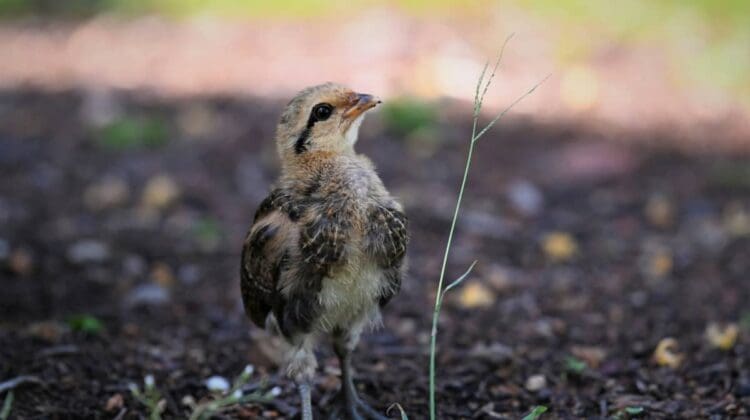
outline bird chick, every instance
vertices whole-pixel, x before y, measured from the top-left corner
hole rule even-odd
[[[282,166],[281,175],[268,197],[261,203],[244,243],[241,265],[241,289],[245,311],[255,324],[279,331],[287,345],[284,358],[286,374],[297,383],[302,397],[302,420],[312,420],[310,389],[317,365],[314,353],[317,341],[324,336],[330,336],[341,367],[342,377],[338,411],[332,415],[350,419],[385,418],[360,399],[353,384],[351,356],[365,327],[380,323],[380,311],[399,290],[405,267],[405,254],[408,241],[407,220],[399,203],[388,193],[369,159],[354,152],[359,128],[367,112],[381,102],[374,96],[358,93],[337,84],[328,83],[303,89],[285,108],[277,128],[276,143]]]

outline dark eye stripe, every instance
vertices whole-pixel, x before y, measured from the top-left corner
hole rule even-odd
[[[304,130],[303,130],[295,143],[294,149],[296,154],[300,154],[307,150],[308,139],[311,131],[316,122],[325,120],[329,118],[333,111],[333,106],[327,103],[319,103],[313,107]],[[326,109],[327,111],[320,112],[322,109]]]

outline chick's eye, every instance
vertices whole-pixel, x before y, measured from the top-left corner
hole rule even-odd
[[[321,103],[316,105],[313,109],[313,114],[314,118],[318,121],[322,121],[328,119],[331,115],[333,111],[333,107],[329,104],[325,103]]]

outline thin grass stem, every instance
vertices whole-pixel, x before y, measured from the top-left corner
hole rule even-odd
[[[476,259],[462,275],[447,286],[445,288],[442,293],[443,294],[443,298],[441,298],[441,303],[444,298],[444,296],[448,291],[457,286],[464,281],[471,272],[478,261]]]
[[[481,131],[477,133],[478,120],[486,93],[500,65],[505,47],[514,34],[511,34],[505,41],[501,49],[499,56],[487,81],[483,86],[484,78],[488,68],[488,62],[484,66],[477,83],[474,96],[472,133],[463,174],[454,210],[443,257],[436,294],[432,322],[430,341],[429,372],[429,406],[430,420],[436,420],[436,369],[437,337],[439,316],[445,293],[457,286],[467,277],[476,264],[475,260],[464,274],[451,283],[447,287],[443,288],[449,256],[466,185],[471,166],[474,149],[477,140],[483,135],[511,109],[518,103],[537,89],[549,76],[535,85],[527,92],[519,97],[485,126]]]
[[[545,78],[538,82],[529,90],[520,96],[494,118],[475,136],[473,136],[472,142],[475,142],[483,135],[508,112],[517,104],[525,98],[531,94],[548,79],[552,75],[547,75]]]
[[[476,115],[477,116],[482,107],[484,98],[493,79],[495,75],[501,64],[505,49],[509,41],[513,38],[515,34],[511,33],[505,40],[501,48],[494,66],[492,71],[485,85],[482,93],[479,97],[479,101],[474,105],[477,110]],[[483,80],[480,79],[480,85]]]

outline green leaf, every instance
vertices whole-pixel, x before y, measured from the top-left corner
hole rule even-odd
[[[462,275],[447,286],[444,290],[442,294],[443,295],[449,291],[451,289],[457,286],[463,282],[471,272],[477,263],[476,259]]]
[[[104,327],[103,323],[96,317],[89,315],[83,314],[70,317],[67,322],[70,328],[74,331],[78,331],[94,335],[101,333],[103,331]]]
[[[741,328],[748,330],[750,330],[750,311],[747,311],[742,314],[740,318],[739,324]]]
[[[644,408],[642,407],[626,407],[625,410],[625,412],[631,415],[636,415],[640,414],[644,412]]]
[[[9,417],[11,412],[14,399],[14,394],[12,389],[8,391],[1,410],[0,411],[0,420],[7,420]]]
[[[545,406],[536,406],[530,413],[524,417],[523,418],[522,420],[536,420],[540,418],[542,414],[546,412],[549,409]]]
[[[587,366],[586,362],[571,356],[567,356],[565,360],[565,367],[566,371],[579,375],[583,373],[586,370]]]
[[[217,220],[210,218],[203,218],[196,221],[191,230],[193,235],[199,243],[200,245],[209,250],[216,248],[221,240],[222,234],[222,228],[220,224]]]
[[[409,420],[409,419],[405,411],[402,406],[398,403],[394,403],[387,409],[386,414],[389,415],[392,408],[397,407],[400,412],[400,416],[401,420]]]
[[[117,151],[146,148],[155,148],[164,145],[168,139],[168,130],[166,125],[162,120],[152,117],[146,118],[124,117],[110,123],[102,128],[98,134],[98,142],[104,148]]]
[[[407,135],[417,131],[434,127],[437,124],[438,116],[437,110],[435,106],[426,102],[411,98],[402,98],[390,101],[385,104],[382,110],[382,115],[383,121],[387,128],[396,132],[402,135]]]

